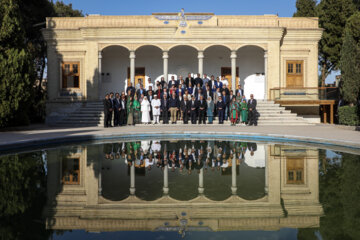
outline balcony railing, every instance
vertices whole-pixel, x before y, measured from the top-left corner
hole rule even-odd
[[[270,96],[271,100],[293,100],[291,99],[298,100],[337,100],[339,95],[339,88],[335,87],[308,87],[304,88],[274,88],[270,89]]]

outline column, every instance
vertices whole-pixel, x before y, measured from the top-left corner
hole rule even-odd
[[[102,79],[102,52],[100,51],[98,51],[98,95],[99,99],[102,99],[101,93]]]
[[[270,146],[266,146],[265,149],[265,187],[264,191],[265,189],[265,194],[268,194],[268,159],[269,161],[268,154]]]
[[[204,56],[203,51],[198,51],[198,73],[200,73],[200,76],[202,79],[203,75],[203,62]]]
[[[264,76],[265,74],[264,81],[264,86],[265,90],[264,88],[265,93],[264,96],[264,100],[267,100],[268,91],[267,88],[268,79],[267,78],[267,71],[268,57],[268,53],[266,49],[264,52]]]
[[[165,165],[164,170],[164,178],[163,187],[163,191],[164,195],[167,195],[169,191],[168,184],[168,165]]]
[[[165,82],[168,82],[168,60],[169,56],[168,55],[168,51],[163,51],[163,73]]]
[[[134,162],[133,162],[130,168],[130,193],[131,195],[135,195],[135,167]]]
[[[231,190],[233,195],[236,195],[237,193],[237,188],[236,177],[237,179],[236,172],[236,167],[237,169],[236,160],[236,155],[235,152],[232,160],[232,183]]]
[[[200,169],[199,178],[199,185],[198,190],[199,194],[203,194],[204,190],[203,181],[204,176],[203,175],[203,168]]]
[[[232,89],[235,94],[236,88],[236,60],[237,58],[236,51],[232,51],[231,54],[231,70],[232,80],[231,78],[232,84]]]
[[[99,173],[98,180],[98,195],[101,196],[102,194],[102,170],[101,161],[100,159],[98,166],[98,175]]]
[[[135,53],[134,51],[130,51],[130,57],[129,55],[130,61],[130,80],[132,84],[132,86],[135,86]]]

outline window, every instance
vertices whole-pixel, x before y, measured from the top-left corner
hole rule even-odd
[[[286,161],[287,175],[286,183],[289,184],[304,184],[304,158],[301,158],[287,157]]]
[[[303,67],[304,61],[302,60],[290,60],[286,61],[287,70],[286,79],[286,87],[291,88],[300,88],[304,87],[304,76],[303,71],[304,71]]]
[[[289,171],[288,174],[288,181],[293,181],[294,179],[294,172],[293,171]]]
[[[64,158],[62,162],[62,174],[63,184],[70,185],[79,184],[80,182],[80,178],[79,174],[80,174],[79,162],[79,158]]]
[[[297,63],[296,66],[296,73],[301,74],[301,72],[302,66],[301,68],[302,64],[301,63]]]
[[[290,63],[288,65],[288,73],[293,73],[293,65],[294,64]]]
[[[64,62],[62,65],[62,88],[80,88],[80,62]]]

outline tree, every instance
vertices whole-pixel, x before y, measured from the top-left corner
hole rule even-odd
[[[67,5],[62,1],[58,1],[53,5],[56,13],[57,18],[58,17],[82,17],[83,15],[82,11],[78,10],[74,10],[71,3]]]
[[[297,12],[295,13],[294,13],[293,17],[317,17],[316,6],[317,1],[315,0],[297,0],[296,3]]]
[[[29,51],[26,42],[24,29],[22,25],[21,17],[18,4],[16,0],[1,0],[0,3],[3,9],[1,14],[2,18],[0,20],[1,27],[0,28],[0,127],[17,124],[21,121],[23,123],[27,123],[28,119],[28,112],[29,106],[28,102],[31,97],[32,87],[34,80],[34,70],[33,57]]]
[[[360,26],[355,25],[360,23],[360,12],[350,18],[346,26],[345,35],[343,45],[341,51],[340,67],[341,71],[342,79],[342,85],[340,90],[344,100],[355,106],[359,96],[360,90],[360,54],[359,41],[355,40],[353,34],[357,34],[356,35],[357,40],[360,38]]]
[[[347,19],[355,12],[355,7],[352,0],[322,0],[318,6],[319,18],[319,23],[320,27],[324,29],[322,37],[319,44],[319,62],[321,70],[321,86],[325,86],[325,80],[328,75],[334,70],[338,70],[339,66],[340,57],[340,53],[343,41],[343,34]]]

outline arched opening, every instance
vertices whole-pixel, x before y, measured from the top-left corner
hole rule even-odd
[[[259,99],[264,99],[265,91],[265,73],[264,64],[265,66],[264,57],[264,49],[257,46],[251,46],[245,46],[238,49],[237,54],[237,62],[236,64],[239,68],[239,74],[240,82],[239,82],[244,90],[244,94],[248,100],[250,98],[250,94],[254,94],[254,98]]]
[[[184,79],[187,77],[188,73],[190,73],[195,76],[198,71],[198,51],[193,47],[185,45],[179,45],[181,46],[176,46],[170,49],[169,53],[169,57],[168,78],[170,80],[172,76],[175,76],[175,79],[181,75]]]
[[[215,45],[209,47],[205,49],[204,54],[204,74],[207,74],[209,79],[210,79],[211,75],[214,75],[215,79],[218,77],[221,79],[221,77],[223,74],[228,81],[229,85],[229,89],[231,89],[232,85],[231,78],[231,61],[230,56],[231,52],[230,49],[224,46],[220,45]]]
[[[101,83],[101,98],[103,98],[106,93],[113,92],[118,92],[120,93],[126,89],[127,75],[127,70],[130,64],[129,59],[129,50],[124,47],[120,46],[109,46],[102,50]]]
[[[149,84],[148,80],[150,77],[152,85],[156,83],[154,82],[157,81],[163,76],[163,68],[162,51],[159,47],[151,45],[146,45],[137,49],[135,53],[136,57],[135,62],[135,84],[138,84],[140,78],[144,88],[148,89]],[[130,75],[130,68],[129,70],[128,69]],[[151,89],[154,90],[156,89]]]

